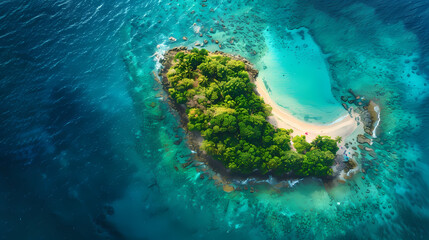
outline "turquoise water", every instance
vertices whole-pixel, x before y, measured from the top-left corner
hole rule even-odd
[[[126,0],[113,3],[32,1],[25,3],[7,1],[0,3],[1,92],[1,118],[0,219],[1,239],[298,239],[428,239],[429,214],[427,197],[429,193],[427,124],[429,120],[427,74],[427,15],[424,2],[411,3],[384,1],[361,2],[343,1],[208,1],[203,3],[192,1],[144,1]],[[345,183],[330,187],[318,179],[297,179],[281,182],[273,178],[263,181],[249,179],[228,183],[242,190],[226,193],[213,173],[203,165],[182,168],[181,164],[194,156],[186,144],[185,133],[179,128],[178,117],[168,106],[165,93],[152,75],[160,66],[156,61],[156,54],[176,46],[191,46],[209,40],[205,48],[241,55],[251,60],[260,71],[277,103],[283,106],[300,119],[319,124],[329,123],[344,114],[340,98],[350,87],[359,95],[376,101],[381,106],[381,120],[377,137],[371,146],[377,154],[376,158],[362,152],[356,159],[366,173],[360,173]],[[173,43],[167,39],[171,36],[178,40]],[[423,17],[413,22],[416,15]],[[217,39],[221,45],[212,42]]]
[[[325,124],[330,123],[347,114],[347,112],[333,96],[331,90],[331,82],[328,65],[326,60],[327,56],[322,53],[320,48],[313,39],[306,28],[300,28],[292,30],[285,29],[284,32],[278,32],[266,30],[263,33],[268,49],[258,65],[261,70],[260,77],[266,84],[273,99],[278,105],[284,108],[301,120],[318,124]]]

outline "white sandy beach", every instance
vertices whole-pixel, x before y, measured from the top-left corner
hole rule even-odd
[[[345,139],[354,132],[358,125],[354,118],[347,114],[339,119],[330,124],[324,125],[319,125],[308,123],[304,121],[298,119],[287,111],[287,110],[279,106],[271,99],[265,86],[261,79],[257,79],[255,83],[257,92],[263,97],[264,101],[272,107],[272,116],[268,117],[268,121],[278,128],[290,129],[294,130],[292,136],[299,135],[306,135],[307,141],[312,141],[318,135],[325,135],[334,138],[338,136],[342,137],[343,141]]]

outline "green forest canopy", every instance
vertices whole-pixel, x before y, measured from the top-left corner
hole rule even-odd
[[[238,61],[222,55],[209,54],[207,50],[194,48],[189,52],[182,51],[177,53],[173,61],[173,65],[168,71],[167,76],[170,86],[168,91],[171,97],[179,104],[186,104],[189,121],[187,130],[194,131],[200,131],[204,139],[202,147],[207,153],[222,161],[227,168],[243,173],[249,173],[259,171],[264,174],[270,171],[279,175],[292,172],[299,176],[325,176],[333,174],[331,167],[337,151],[340,138],[334,140],[326,136],[319,136],[309,144],[303,136],[295,136],[292,140],[296,151],[292,150],[290,145],[292,129],[274,128],[266,119],[270,115],[271,107],[264,103],[263,99],[254,92],[254,84],[250,82],[249,76],[242,61]]]

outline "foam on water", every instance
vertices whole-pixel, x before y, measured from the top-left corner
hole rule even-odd
[[[375,138],[377,138],[376,131],[377,133],[377,129],[381,120],[380,110],[379,106],[375,106],[374,109],[374,110],[377,114],[377,120],[375,124],[374,123],[373,133],[372,137]]]

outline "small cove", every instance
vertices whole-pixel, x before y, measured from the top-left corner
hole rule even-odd
[[[305,28],[291,30],[285,29],[285,34],[280,37],[268,29],[263,32],[268,48],[266,53],[256,65],[260,71],[259,77],[263,80],[271,96],[276,103],[301,120],[317,124],[328,124],[333,122],[347,113],[340,104],[332,95],[329,70],[326,61],[326,57],[322,52],[320,48]]]

